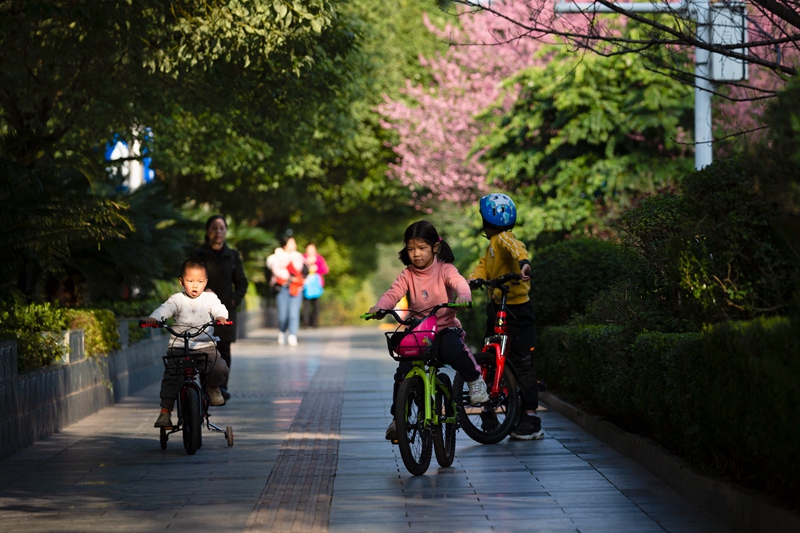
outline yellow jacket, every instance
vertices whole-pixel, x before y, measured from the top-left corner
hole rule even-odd
[[[528,262],[528,254],[525,244],[516,238],[511,231],[506,230],[491,237],[486,253],[469,277],[469,279],[478,279],[491,280],[509,272],[520,273],[520,262]],[[507,300],[507,304],[521,304],[529,301],[530,281],[525,281],[511,286]],[[500,300],[500,291],[494,291],[492,297],[497,304]]]

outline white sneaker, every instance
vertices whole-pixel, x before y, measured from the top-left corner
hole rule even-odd
[[[470,405],[476,405],[487,402],[489,401],[489,397],[486,384],[482,377],[480,377],[474,381],[466,383],[469,385]]]
[[[288,337],[288,345],[291,346],[296,346],[298,345],[298,341],[296,336],[290,334]]]
[[[278,339],[278,344],[280,345],[284,345],[286,342],[285,333],[283,332],[279,332]]]

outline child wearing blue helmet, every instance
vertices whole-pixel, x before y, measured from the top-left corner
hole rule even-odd
[[[511,345],[510,360],[519,380],[522,396],[522,405],[524,412],[517,427],[509,434],[513,440],[535,440],[543,438],[540,418],[535,414],[538,407],[538,390],[533,355],[536,342],[534,311],[529,298],[531,269],[526,246],[512,234],[516,221],[516,207],[512,199],[505,194],[493,193],[480,199],[480,209],[485,233],[490,242],[485,254],[468,279],[493,279],[507,273],[519,273],[523,282],[511,286],[507,299],[508,316],[507,323]],[[487,336],[492,334],[497,306],[500,302],[500,295],[490,295],[487,307]],[[484,430],[497,423],[496,419],[492,420],[487,418],[483,420]]]

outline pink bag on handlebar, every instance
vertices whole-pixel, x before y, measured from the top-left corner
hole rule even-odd
[[[390,342],[391,349],[400,356],[409,357],[419,357],[427,354],[433,346],[438,329],[436,316],[431,316],[422,320],[420,324],[416,326],[410,331],[395,332],[392,336]]]

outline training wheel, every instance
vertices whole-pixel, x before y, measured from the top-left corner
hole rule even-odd
[[[234,442],[234,437],[233,433],[232,426],[227,426],[225,431],[225,435],[229,447],[233,446]]]
[[[167,448],[167,441],[168,439],[166,430],[162,427],[160,430],[160,446],[163,451]]]

